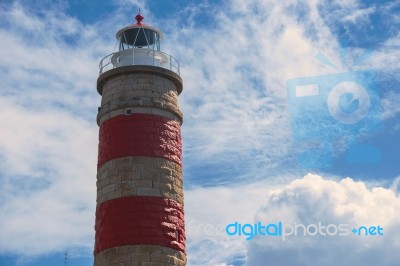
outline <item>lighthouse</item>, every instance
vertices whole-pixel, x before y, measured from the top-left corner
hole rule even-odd
[[[94,266],[107,266],[112,265],[125,266],[186,265],[182,163],[181,127],[183,118],[178,103],[178,97],[183,88],[179,63],[174,57],[160,50],[160,45],[163,35],[161,31],[143,23],[144,18],[140,13],[135,16],[136,22],[119,30],[116,35],[118,50],[102,59],[99,65],[100,71],[97,81],[97,90],[101,97],[101,104],[98,109],[97,120],[99,127],[99,135],[97,177],[97,197],[95,231]]]

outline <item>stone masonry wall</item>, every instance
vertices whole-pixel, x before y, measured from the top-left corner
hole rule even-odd
[[[180,126],[183,118],[179,109],[178,96],[182,89],[182,84],[179,76],[166,70],[154,69],[147,67],[136,66],[126,69],[118,68],[103,73],[98,79],[98,91],[103,96],[97,117],[97,122],[100,127],[97,181],[96,233],[94,255],[94,266],[186,266],[183,181],[181,156],[182,151]]]
[[[106,120],[117,115],[126,114],[126,108],[136,107],[132,111],[136,112],[160,115],[173,119],[182,123],[182,114],[179,109],[178,100],[178,92],[175,84],[168,79],[159,75],[145,74],[139,74],[130,73],[115,77],[106,81],[103,87],[101,104],[97,119],[99,126]]]

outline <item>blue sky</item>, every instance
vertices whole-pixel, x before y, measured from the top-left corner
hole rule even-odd
[[[96,90],[99,61],[114,50],[116,31],[132,22],[140,6],[146,22],[165,32],[161,49],[180,60],[184,89],[179,101],[184,114],[183,149],[188,265],[260,265],[304,265],[399,265],[400,200],[399,196],[400,104],[399,71],[400,21],[398,1],[257,0],[207,1],[150,1],[128,0],[94,1],[2,0],[0,4],[0,125],[0,265],[63,265],[65,250],[69,252],[68,265],[91,265],[93,260],[96,162],[98,129],[95,119],[100,98]],[[287,222],[383,225],[387,233],[381,238],[295,238],[284,241],[264,238],[247,241],[243,238],[228,236],[223,229],[230,222]],[[318,84],[318,95],[303,97],[296,96],[297,87]],[[334,92],[344,81],[350,91],[361,85],[363,94],[346,94],[336,98]],[[355,112],[367,103],[368,107],[356,123],[347,124],[340,122],[341,117],[355,118]],[[375,254],[374,260],[367,254]]]

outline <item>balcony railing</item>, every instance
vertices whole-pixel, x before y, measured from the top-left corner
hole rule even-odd
[[[101,60],[99,64],[99,75],[100,75],[107,71],[118,67],[134,65],[148,65],[160,67],[170,70],[179,75],[180,75],[180,68],[178,60],[172,56],[166,53],[150,49],[144,48],[132,48],[113,53],[108,55]]]

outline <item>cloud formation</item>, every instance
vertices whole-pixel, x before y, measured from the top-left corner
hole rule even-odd
[[[226,188],[195,189],[187,191],[186,201],[187,214],[192,220],[188,220],[188,233],[189,249],[189,265],[217,265],[223,263],[237,265],[305,265],[311,266],[328,265],[397,265],[400,260],[398,252],[399,244],[397,240],[400,236],[398,232],[400,217],[398,211],[400,207],[400,198],[398,192],[393,188],[386,188],[347,178],[341,180],[325,178],[314,174],[309,174],[301,178],[279,185],[267,182]],[[351,233],[347,236],[308,236],[304,237],[300,232],[298,236],[289,236],[283,241],[280,237],[258,236],[246,242],[245,236],[226,236],[225,226],[235,221],[252,224],[259,221],[264,224],[281,222],[286,225],[300,223],[307,225],[320,223],[324,225],[335,224],[346,224],[350,226],[375,226],[380,225],[383,229],[384,236],[356,236]],[[200,208],[199,204],[208,206],[206,210]],[[208,255],[204,257],[205,249]],[[195,248],[201,251],[195,252]]]
[[[335,1],[330,5],[314,1],[301,2],[292,0],[282,1],[237,1],[227,3],[220,9],[188,9],[180,17],[191,17],[200,12],[209,22],[206,27],[201,23],[197,24],[191,20],[184,24],[179,18],[177,23],[165,20],[167,30],[164,48],[181,60],[184,91],[181,97],[181,103],[184,114],[184,153],[188,159],[185,167],[194,171],[200,166],[224,169],[231,161],[235,161],[236,173],[230,179],[235,181],[256,179],[261,176],[258,172],[269,172],[273,176],[284,169],[298,168],[296,157],[303,146],[293,142],[286,89],[286,81],[291,78],[314,76],[357,70],[372,69],[379,73],[379,84],[384,83],[384,79],[399,80],[398,74],[384,78],[389,68],[399,69],[391,63],[396,57],[396,49],[386,49],[370,51],[363,48],[340,47],[346,43],[332,31],[334,25],[341,23],[342,16],[333,16],[328,20],[322,16],[329,11],[324,5],[340,10],[340,15],[346,14],[352,17],[361,7],[357,1]],[[388,93],[389,89],[396,90],[393,83],[386,86],[377,86],[384,105],[383,121],[389,116],[398,117],[397,108],[389,108],[395,104],[397,92]],[[323,54],[338,67],[335,69],[314,58],[318,52]],[[225,183],[223,176],[226,172],[222,170],[212,178],[214,183]],[[365,53],[370,55],[360,64],[353,66]],[[346,146],[338,151],[334,156],[343,156]],[[393,36],[382,41],[393,44]],[[204,181],[209,179],[207,174],[199,173]],[[196,183],[198,179],[188,176],[190,181]],[[336,127],[329,120],[326,127]],[[319,123],[311,121],[317,128]],[[352,31],[355,38],[358,32]]]
[[[93,82],[96,78],[97,56],[103,46],[97,44],[90,26],[85,27],[76,20],[50,9],[44,17],[26,9],[16,2],[7,8],[1,9],[0,16],[1,25],[0,32],[2,36],[0,71],[2,78],[0,90],[0,122],[2,126],[0,133],[0,170],[1,192],[0,197],[2,218],[0,222],[0,254],[40,255],[62,250],[71,247],[80,247],[86,250],[92,250],[93,227],[94,221],[97,127],[94,121],[97,99]],[[74,47],[67,43],[67,38],[75,43]],[[89,47],[82,48],[91,40]],[[92,44],[97,47],[90,50]]]
[[[266,262],[271,265],[389,265],[397,265],[400,260],[398,252],[399,244],[397,240],[400,236],[398,231],[400,218],[398,211],[400,207],[400,198],[396,191],[381,187],[369,187],[362,181],[357,182],[349,178],[338,181],[325,179],[316,175],[310,174],[301,179],[293,181],[283,188],[271,192],[265,204],[260,209],[255,217],[255,221],[261,221],[265,223],[278,220],[288,223],[316,224],[320,222],[325,225],[334,224],[349,224],[351,229],[358,226],[380,226],[384,228],[382,236],[357,236],[353,235],[333,237],[325,236],[306,237],[300,236],[288,238],[284,241],[268,238],[259,238],[248,243],[248,256],[247,265],[262,265]]]

